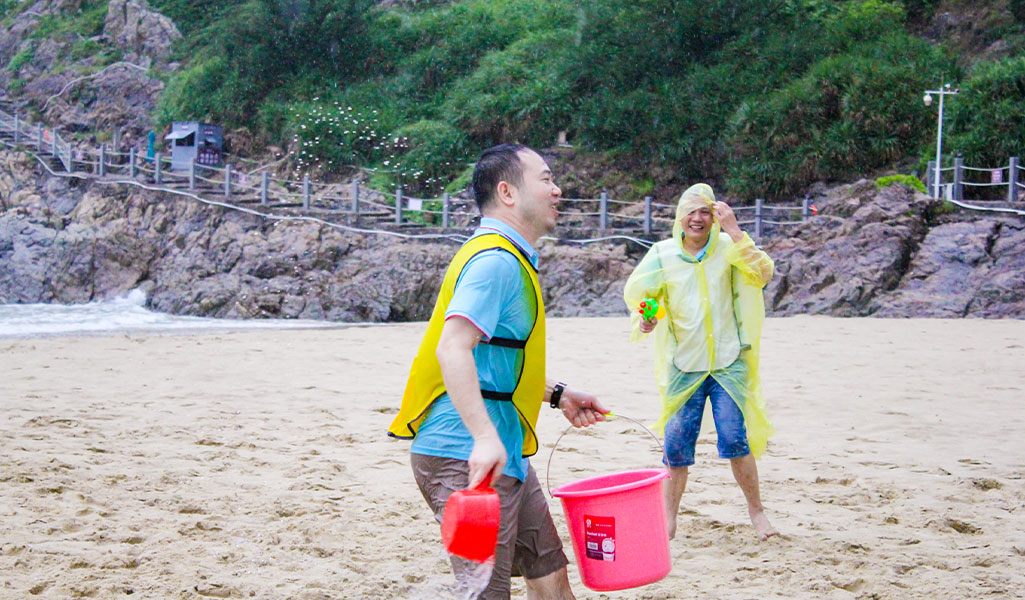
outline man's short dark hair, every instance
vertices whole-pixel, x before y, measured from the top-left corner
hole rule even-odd
[[[487,149],[481,154],[476,163],[473,175],[472,186],[475,199],[481,212],[494,201],[494,195],[498,185],[502,180],[517,186],[522,183],[523,166],[518,155],[523,150],[534,151],[527,146],[520,144],[500,144]]]

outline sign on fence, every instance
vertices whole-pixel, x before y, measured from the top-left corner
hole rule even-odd
[[[1002,175],[1004,169],[1000,168],[991,170],[991,184],[1003,184],[1003,179]]]

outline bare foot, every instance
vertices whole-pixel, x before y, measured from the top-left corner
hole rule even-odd
[[[778,535],[778,531],[772,526],[762,510],[755,511],[749,509],[749,513],[751,518],[752,523],[760,539],[763,541],[773,536]]]
[[[674,539],[676,532],[677,526],[676,515],[674,514],[672,515],[667,515],[667,527],[668,539],[670,540]]]

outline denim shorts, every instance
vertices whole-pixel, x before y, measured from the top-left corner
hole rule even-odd
[[[695,461],[695,447],[700,431],[706,397],[710,400],[717,436],[717,447],[720,458],[729,459],[744,456],[750,453],[742,411],[733,399],[713,377],[708,376],[690,398],[667,422],[665,428],[664,446],[666,455],[662,461],[670,467],[683,467],[693,465]]]

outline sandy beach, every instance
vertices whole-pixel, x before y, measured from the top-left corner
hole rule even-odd
[[[420,599],[449,598],[451,577],[437,527],[413,482],[408,465],[408,443],[386,437],[424,323],[323,330],[0,340],[0,598],[101,598]],[[715,457],[714,434],[703,434],[671,549],[674,570],[661,582],[628,591],[597,593],[582,587],[573,558],[570,578],[579,599],[717,599],[812,598],[846,599],[1025,598],[1025,321],[844,319],[796,317],[767,320],[763,346],[763,383],[776,434],[760,464],[763,500],[781,536],[760,543],[749,525],[743,499],[726,462]],[[658,415],[649,344],[629,344],[625,318],[549,320],[549,375],[595,392],[616,412],[650,423]],[[552,454],[552,444],[567,425],[555,411],[543,410],[539,427],[542,448],[533,461],[544,484],[551,455],[551,487],[588,476],[659,465],[659,446],[638,428],[622,420],[567,434]],[[569,536],[557,499],[552,510],[569,550]],[[514,597],[525,598],[523,582],[514,579]]]

